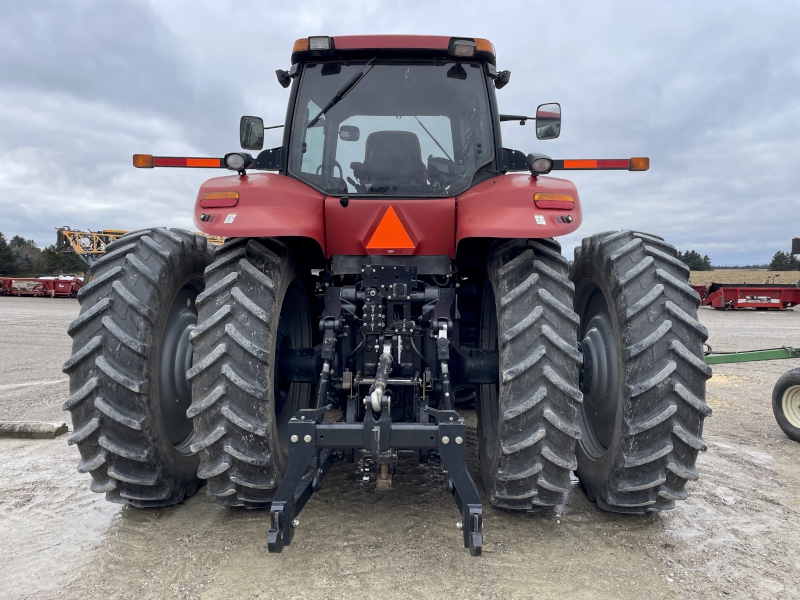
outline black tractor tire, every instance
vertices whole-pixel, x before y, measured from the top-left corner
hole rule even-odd
[[[67,440],[70,445],[77,444],[81,457],[78,472],[92,474],[91,490],[105,493],[107,500],[145,508],[176,504],[195,493],[200,482],[196,474],[198,460],[189,449],[193,436],[192,422],[185,414],[191,402],[191,391],[185,376],[191,360],[189,335],[197,319],[194,299],[203,291],[203,271],[211,260],[204,237],[176,229],[153,228],[130,233],[107,246],[106,254],[91,265],[92,279],[77,292],[81,308],[79,316],[67,328],[73,340],[73,355],[62,368],[70,376],[70,396],[62,406],[71,413],[74,431]]]
[[[193,418],[198,437],[193,446],[200,459],[199,476],[208,480],[207,492],[225,506],[268,507],[288,465],[286,426],[290,417],[311,404],[312,383],[283,383],[276,369],[280,351],[286,348],[311,348],[313,337],[308,291],[287,246],[274,239],[256,240],[241,238],[227,241],[215,250],[215,260],[206,270],[206,291],[198,298],[199,322],[191,337],[194,348],[194,362],[189,375],[192,384],[193,402],[188,414]]]
[[[578,379],[581,356],[577,349],[578,316],[572,310],[574,286],[568,278],[568,261],[560,254],[560,245],[552,239],[514,240],[496,244],[489,252],[480,321],[480,347],[487,350],[499,349],[499,385],[479,385],[477,398],[479,451],[483,484],[492,504],[506,509],[532,511],[552,508],[563,502],[564,494],[571,489],[570,472],[576,468],[575,445],[580,433],[577,422],[578,406],[581,401]]]
[[[772,405],[774,414],[779,426],[790,439],[800,442],[800,367],[784,373],[778,380],[773,390]]]
[[[581,320],[579,339],[584,359],[580,377],[584,399],[580,412],[581,439],[577,447],[577,476],[589,499],[605,510],[622,513],[640,513],[673,509],[676,501],[687,498],[686,481],[699,478],[695,465],[698,452],[708,448],[702,438],[703,421],[712,412],[705,400],[706,382],[712,371],[703,361],[703,344],[709,335],[697,317],[700,296],[688,285],[689,268],[677,258],[676,249],[657,236],[629,231],[600,233],[584,240],[576,250],[569,277],[575,283],[575,308]]]

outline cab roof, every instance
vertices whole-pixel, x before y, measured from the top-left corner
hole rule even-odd
[[[371,34],[369,35],[315,36],[299,39],[295,42],[292,53],[292,64],[309,60],[359,58],[379,55],[400,58],[426,58],[443,57],[452,59],[459,58],[485,60],[495,65],[495,50],[492,43],[482,38],[439,36],[433,35]],[[475,47],[475,55],[468,56],[453,53],[457,42],[472,43]]]

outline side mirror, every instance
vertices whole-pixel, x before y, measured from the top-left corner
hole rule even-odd
[[[561,120],[561,108],[559,103],[549,103],[538,106],[536,114],[536,135],[538,140],[545,140],[558,138],[560,134]]]
[[[349,125],[342,125],[339,130],[339,138],[343,141],[358,141],[360,137],[360,131],[357,126]]]
[[[497,77],[495,79],[494,83],[496,89],[501,89],[507,85],[510,81],[511,73],[508,69],[497,73]]]
[[[263,148],[264,140],[264,126],[263,119],[259,117],[249,116],[243,116],[240,120],[240,144],[243,149],[254,150],[259,150]]]
[[[291,78],[288,71],[283,70],[279,68],[276,72],[276,76],[280,84],[283,88],[287,88],[291,83]]]

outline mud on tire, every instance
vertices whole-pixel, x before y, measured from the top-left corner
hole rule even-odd
[[[581,393],[578,387],[578,369],[581,359],[576,340],[579,317],[572,311],[573,285],[568,278],[568,262],[560,253],[560,245],[553,240],[513,240],[496,246],[489,254],[488,271],[481,312],[480,339],[482,349],[499,349],[500,385],[480,385],[477,403],[480,460],[483,483],[492,505],[527,511],[556,506],[570,488],[570,471],[576,468],[575,443],[580,434],[577,419]]]
[[[688,284],[689,268],[676,258],[676,249],[657,236],[628,231],[601,233],[585,239],[576,251],[569,278],[575,283],[575,308],[581,319],[579,338],[585,359],[580,382],[585,397],[580,412],[582,438],[577,447],[578,477],[591,500],[605,510],[628,513],[668,510],[687,497],[686,482],[699,478],[695,463],[698,452],[707,449],[702,436],[703,420],[712,413],[705,401],[705,384],[712,371],[703,361],[702,343],[707,339],[707,330],[697,319],[699,296]]]
[[[198,297],[199,323],[190,338],[194,347],[194,362],[189,374],[194,401],[188,412],[199,435],[191,447],[200,456],[199,476],[208,480],[207,492],[224,505],[254,508],[267,507],[285,472],[288,460],[285,433],[289,417],[309,405],[312,388],[308,383],[283,383],[276,369],[277,355],[283,349],[312,347],[312,334],[308,296],[286,246],[274,239],[261,240],[233,239],[216,249],[214,262],[205,270],[206,290]]]
[[[185,374],[191,356],[188,335],[196,320],[195,299],[203,288],[202,272],[210,261],[205,238],[182,230],[150,229],[128,234],[109,245],[106,254],[91,266],[92,279],[77,293],[81,307],[80,315],[67,329],[73,340],[73,355],[62,368],[70,377],[70,396],[62,407],[71,413],[74,430],[67,443],[77,444],[81,457],[78,471],[92,475],[91,490],[106,493],[107,500],[145,507],[172,505],[195,493],[200,480],[196,477],[197,461],[188,448],[194,431],[185,413],[192,399]]]

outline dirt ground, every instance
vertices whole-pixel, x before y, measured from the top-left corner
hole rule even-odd
[[[704,285],[712,283],[725,283],[732,284],[736,283],[751,284],[764,284],[768,276],[771,283],[782,284],[789,286],[795,286],[800,280],[800,271],[786,271],[778,272],[762,270],[719,269],[710,271],[693,271],[690,277],[692,285]]]
[[[781,373],[800,364],[800,359],[715,367],[707,392],[714,414],[704,429],[709,451],[699,457],[700,480],[689,485],[690,498],[671,513],[633,518],[599,511],[575,485],[564,506],[547,515],[512,514],[484,505],[485,556],[473,559],[461,546],[456,505],[442,487],[441,470],[435,465],[419,467],[401,463],[391,493],[378,494],[355,465],[337,464],[302,513],[294,542],[280,555],[268,555],[265,545],[269,519],[266,511],[226,510],[201,493],[179,506],[160,510],[140,510],[110,504],[88,490],[88,476],[77,474],[78,452],[62,437],[55,440],[0,440],[0,599],[187,598],[217,599],[430,598],[800,598],[800,445],[785,437],[775,422],[769,405],[772,386]],[[0,420],[65,420],[59,406],[69,393],[60,366],[70,353],[66,325],[79,312],[76,300],[0,298]],[[710,342],[715,350],[741,350],[800,343],[800,312],[718,312],[704,308],[699,316],[711,332]],[[474,478],[476,474],[476,441],[474,428],[468,440]]]

